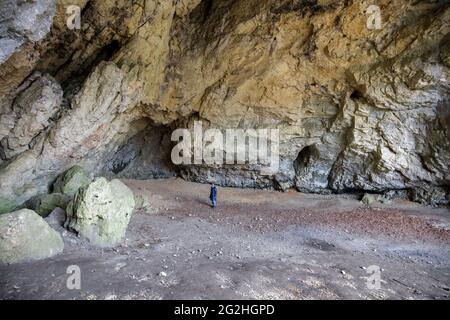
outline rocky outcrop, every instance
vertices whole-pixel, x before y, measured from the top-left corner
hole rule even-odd
[[[16,212],[0,215],[0,263],[16,263],[49,258],[62,252],[64,248],[64,244],[60,234],[54,230],[37,214],[30,210],[25,209]]]
[[[4,164],[0,172],[0,185],[2,192],[0,199],[0,208],[4,208],[3,212],[8,212],[11,208],[24,202],[30,195],[38,193],[47,193],[50,185],[60,173],[78,163],[94,172],[103,166],[101,159],[106,155],[116,150],[120,145],[141,128],[132,122],[136,115],[128,113],[126,107],[129,99],[136,89],[124,80],[124,73],[113,63],[101,63],[88,78],[78,94],[73,99],[71,103],[71,109],[62,113],[61,117],[45,132],[36,139],[32,147]]]
[[[67,219],[64,226],[75,231],[80,235],[86,238],[94,245],[102,247],[109,247],[117,245],[124,237],[135,206],[135,202],[133,193],[128,187],[118,180],[113,180],[109,182],[104,178],[98,178],[87,187],[80,189],[76,195],[74,201],[70,203],[67,209]]]
[[[450,9],[447,2],[378,1],[382,23],[380,30],[368,28],[368,1],[227,0],[129,1],[71,1],[82,9],[82,30],[69,30],[65,25],[65,10],[69,1],[58,1],[51,31],[46,37],[30,47],[25,44],[0,65],[0,119],[1,154],[3,161],[0,165],[0,212],[8,212],[37,194],[46,193],[58,174],[79,163],[91,173],[109,177],[134,178],[166,177],[177,173],[186,179],[231,186],[286,189],[293,188],[303,192],[367,192],[371,193],[404,192],[416,201],[438,204],[448,203],[450,179],[449,54]],[[280,169],[277,175],[264,176],[252,165],[229,165],[220,167],[207,164],[175,167],[170,164],[170,134],[175,128],[192,126],[194,119],[203,121],[205,128],[230,129],[276,128],[280,130]],[[26,120],[34,117],[40,120],[31,124]],[[65,96],[61,101],[57,82]]]
[[[21,92],[15,99],[10,111],[1,115],[0,122],[2,124],[0,132],[0,155],[3,161],[9,160],[31,148],[36,138],[47,129],[52,121],[60,110],[62,100],[63,92],[60,86],[52,77],[48,76],[33,75],[29,80],[31,82],[28,87]]]
[[[172,59],[177,76],[169,77],[162,101],[168,105],[188,106],[214,127],[222,128],[237,127],[247,128],[275,126],[281,129],[281,149],[282,165],[280,174],[274,177],[276,184],[284,189],[294,186],[303,192],[342,192],[360,190],[379,192],[389,189],[415,189],[424,184],[449,185],[449,155],[448,122],[440,120],[443,107],[448,110],[449,71],[441,57],[448,55],[447,43],[449,10],[447,6],[418,4],[414,5],[404,2],[382,3],[381,10],[385,27],[377,31],[367,29],[364,5],[358,2],[351,4],[339,3],[309,6],[295,1],[267,2],[213,1],[212,8],[200,8],[190,16],[190,31],[181,34],[173,40]],[[194,180],[223,182],[231,181],[233,185],[253,185],[266,187],[268,181],[263,177],[258,181],[253,172],[243,169],[240,180],[237,168],[216,169],[209,166],[189,166],[185,176]],[[180,23],[186,26],[186,20],[181,18]]]
[[[28,42],[37,42],[43,39],[46,34],[49,33],[55,13],[56,6],[54,1],[47,0],[41,1],[27,1],[3,0],[0,4],[0,57],[0,65],[4,62],[23,45]]]

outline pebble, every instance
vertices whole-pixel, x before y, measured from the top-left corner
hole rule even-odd
[[[120,263],[116,264],[114,271],[115,270],[117,272],[121,270],[122,269],[128,265],[125,263]]]

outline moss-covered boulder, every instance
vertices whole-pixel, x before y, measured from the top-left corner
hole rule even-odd
[[[60,234],[51,228],[38,214],[31,210],[25,209],[11,213],[0,215],[0,263],[16,263],[49,258],[62,252],[64,248],[64,244]]]
[[[54,184],[53,189],[54,193],[61,193],[73,198],[77,191],[82,187],[89,186],[90,180],[86,172],[82,167],[78,166],[74,166],[66,172],[58,177]]]
[[[44,218],[48,216],[51,212],[57,208],[66,209],[71,199],[69,196],[61,193],[52,193],[54,194],[49,194],[36,197],[27,202],[27,207],[33,210]]]
[[[102,247],[111,247],[119,244],[124,237],[132,214],[135,206],[135,202],[133,192],[124,184],[118,180],[114,180],[110,182],[104,178],[98,178],[88,186],[80,189],[76,194],[74,199],[67,208],[67,219],[65,225],[66,228],[70,228],[89,240],[92,244]]]

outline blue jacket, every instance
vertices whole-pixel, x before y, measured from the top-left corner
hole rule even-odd
[[[213,187],[212,185],[210,195],[210,200],[213,201],[217,199],[217,189],[214,185]]]

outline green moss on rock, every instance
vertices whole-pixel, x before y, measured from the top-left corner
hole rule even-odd
[[[85,187],[90,184],[90,180],[87,174],[83,168],[79,166],[74,166],[66,172],[58,177],[58,178],[54,184],[54,193],[61,193],[66,195],[72,198],[81,187]]]
[[[104,178],[98,178],[88,186],[80,189],[77,193],[74,199],[67,208],[67,218],[65,226],[77,232],[82,236],[88,239],[92,244],[102,247],[111,247],[119,244],[125,235],[132,214],[135,206],[135,201],[132,191],[124,184],[118,180],[114,180],[110,182]]]

